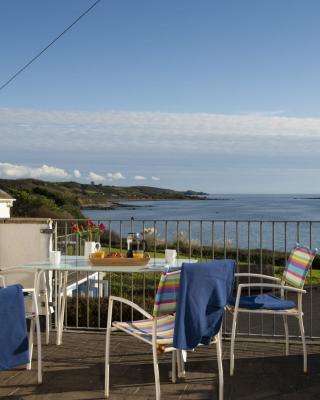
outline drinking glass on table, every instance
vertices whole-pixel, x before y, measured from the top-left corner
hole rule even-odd
[[[171,266],[175,266],[176,264],[177,253],[176,250],[170,249],[166,249],[165,252],[165,261],[167,265]]]

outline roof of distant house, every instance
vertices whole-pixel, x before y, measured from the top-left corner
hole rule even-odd
[[[0,198],[1,200],[5,199],[12,200],[14,199],[6,192],[0,189]]]

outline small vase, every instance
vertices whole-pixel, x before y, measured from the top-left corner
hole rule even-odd
[[[101,247],[100,243],[91,241],[89,242],[85,242],[84,247],[84,256],[87,260],[89,258],[90,254],[94,253],[100,250],[101,248]]]

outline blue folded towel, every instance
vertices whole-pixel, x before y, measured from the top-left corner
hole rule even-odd
[[[210,262],[198,263],[183,263],[181,272],[180,285],[178,295],[173,345],[175,348],[189,350],[195,348],[199,343],[206,344],[210,344],[210,338],[219,332],[221,325],[225,306],[232,295],[234,276],[235,262],[232,260],[215,260]]]
[[[243,296],[240,298],[239,307],[249,309],[259,309],[280,310],[291,309],[296,307],[296,304],[292,301],[288,300],[284,300],[271,294],[258,294],[260,295],[247,296]],[[230,305],[235,305],[235,299],[230,300]]]
[[[29,363],[29,357],[27,331],[23,291],[21,285],[13,285],[6,288],[0,288],[0,371],[10,369],[20,365]]]

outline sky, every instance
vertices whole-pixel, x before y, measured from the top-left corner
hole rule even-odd
[[[320,67],[320,2],[316,0],[240,0],[103,0],[22,73],[0,92],[0,178],[35,178],[54,181],[69,180],[126,186],[131,185],[157,186],[182,190],[189,189],[217,193],[320,193],[318,188],[320,141],[319,73]],[[95,1],[89,0],[56,0],[52,2],[40,0],[2,0],[0,6],[0,86],[58,35]]]

